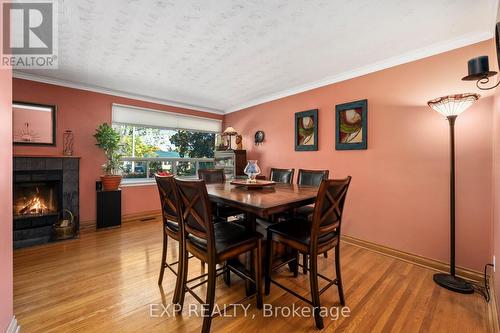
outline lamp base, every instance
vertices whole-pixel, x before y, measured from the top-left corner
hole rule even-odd
[[[438,273],[433,276],[434,282],[440,286],[452,291],[465,294],[470,294],[474,292],[472,284],[461,278],[448,274],[442,273]]]

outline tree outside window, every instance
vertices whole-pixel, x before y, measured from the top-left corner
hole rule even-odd
[[[214,154],[215,134],[212,133],[145,127],[129,125],[115,124],[115,129],[120,133],[123,153],[124,157],[147,158],[213,158]],[[145,161],[134,161],[132,162],[124,162],[125,178],[147,178],[147,166]],[[194,162],[188,161],[184,161],[177,164],[177,176],[196,176],[196,167]],[[173,172],[172,162],[168,161],[153,161],[149,163],[149,170],[151,174],[163,171]],[[200,162],[199,168],[208,168],[213,167],[213,162]]]

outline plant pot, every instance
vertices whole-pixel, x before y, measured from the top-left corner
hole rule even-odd
[[[116,175],[103,175],[99,178],[101,178],[103,189],[103,191],[116,191],[119,187],[121,182],[122,176]]]

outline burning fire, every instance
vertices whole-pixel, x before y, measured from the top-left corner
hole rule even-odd
[[[18,215],[23,215],[42,214],[46,213],[50,210],[49,209],[45,202],[41,197],[39,190],[36,187],[36,192],[31,199],[27,199],[20,205],[19,206]]]

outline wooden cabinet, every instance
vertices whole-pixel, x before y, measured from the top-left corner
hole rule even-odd
[[[223,169],[227,179],[233,179],[239,176],[245,176],[244,171],[247,163],[246,154],[246,150],[226,150],[224,151],[215,151],[214,157],[215,161],[215,168],[219,168]]]

